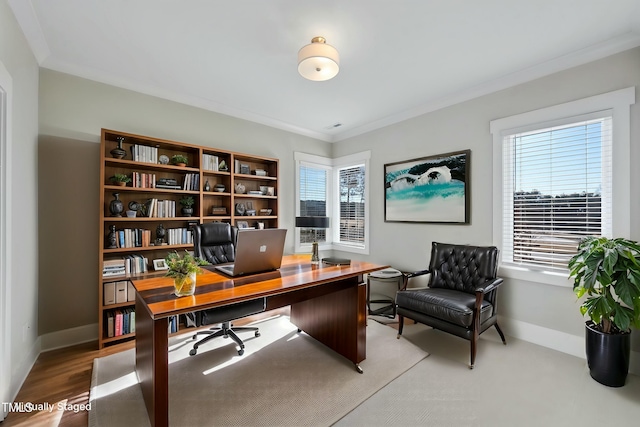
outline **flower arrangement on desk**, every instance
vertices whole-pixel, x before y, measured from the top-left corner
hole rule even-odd
[[[201,266],[210,264],[205,260],[194,256],[186,250],[182,257],[175,251],[168,254],[165,260],[169,269],[165,275],[174,279],[175,294],[178,296],[186,296],[194,294],[196,285],[196,275],[202,273]]]

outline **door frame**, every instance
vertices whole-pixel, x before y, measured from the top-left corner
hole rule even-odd
[[[0,60],[0,403],[13,401],[11,386],[11,354],[10,350],[11,336],[11,289],[9,285],[11,281],[11,246],[12,242],[11,229],[11,215],[9,206],[11,198],[11,155],[12,135],[11,131],[12,123],[12,77]],[[4,420],[7,415],[7,405],[0,405],[0,421]]]

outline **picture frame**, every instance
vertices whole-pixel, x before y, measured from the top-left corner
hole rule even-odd
[[[249,228],[249,226],[248,221],[237,221],[237,228],[240,229],[244,229]]]
[[[154,259],[153,262],[154,270],[158,271],[167,270],[169,269],[169,267],[166,263],[165,259]]]
[[[470,220],[470,150],[464,150],[384,164],[384,208],[385,222],[410,222],[433,223],[468,224]]]

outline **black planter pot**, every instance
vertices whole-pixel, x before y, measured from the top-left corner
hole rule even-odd
[[[629,368],[631,333],[617,334],[606,334],[594,329],[594,323],[590,321],[586,323],[586,355],[591,377],[600,383],[612,387],[622,387],[625,383]]]

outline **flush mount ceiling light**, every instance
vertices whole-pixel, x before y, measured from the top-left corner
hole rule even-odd
[[[314,81],[326,81],[336,76],[339,71],[339,55],[336,49],[332,46],[327,44],[324,37],[319,36],[313,38],[310,45],[303,46],[298,53],[298,72],[305,78]]]

